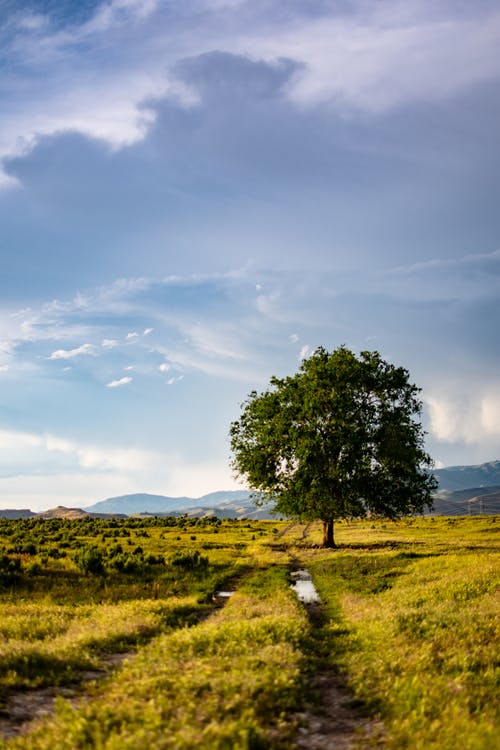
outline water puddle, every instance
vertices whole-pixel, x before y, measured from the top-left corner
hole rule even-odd
[[[308,570],[304,569],[291,572],[291,577],[294,582],[291,586],[292,590],[294,590],[299,600],[304,603],[320,603],[320,598],[312,580],[312,577]]]
[[[214,602],[220,606],[225,604],[227,601],[235,592],[231,590],[223,590],[215,592],[213,598]]]

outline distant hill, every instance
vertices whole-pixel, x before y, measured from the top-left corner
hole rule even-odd
[[[55,508],[40,512],[34,512],[30,510],[22,509],[0,509],[0,518],[15,519],[33,518],[48,519],[67,519],[69,520],[83,518],[127,518],[126,514],[114,513],[91,513],[79,508],[70,508],[63,506],[57,506]]]
[[[490,493],[480,495],[471,499],[469,507],[472,513],[487,514],[500,514],[500,487],[497,491]]]
[[[492,461],[481,465],[463,466],[453,466],[435,470],[434,473],[439,482],[439,492],[446,490],[459,490],[471,488],[478,488],[496,486],[500,486],[500,461]]]
[[[251,496],[251,492],[247,490],[236,490],[234,491],[218,491],[206,494],[199,498],[196,501],[208,506],[224,503],[231,502],[246,501]]]
[[[70,519],[83,518],[89,516],[86,512],[81,509],[77,508],[68,508],[64,506],[56,506],[58,507],[37,514],[38,517],[47,518],[63,518]]]
[[[490,487],[478,487],[452,491],[453,490],[446,490],[437,494],[434,499],[434,507],[431,515],[473,515],[480,514],[491,515],[500,513],[500,486],[494,486]]]
[[[56,506],[58,507],[34,514],[36,517],[50,519],[50,518],[67,519],[92,518],[102,518],[106,519],[113,518],[125,518],[128,516],[123,513],[109,513],[89,512],[83,509],[77,508],[70,508],[63,506]]]
[[[28,509],[5,509],[0,511],[0,517],[5,518],[12,519],[29,518],[36,517],[38,514]]]
[[[109,498],[96,503],[90,506],[85,507],[86,512],[117,513],[131,514],[167,512],[171,510],[175,510],[195,502],[192,498],[186,497],[172,497],[143,493],[137,493]]]
[[[211,507],[218,505],[224,502],[236,502],[247,500],[251,494],[247,491],[240,491],[222,491],[210,493],[199,498],[181,497],[172,497],[142,493],[119,496],[107,499],[85,508],[87,512],[93,513],[97,512],[104,513],[147,514],[151,515],[160,514],[166,514],[176,511],[196,506]]]
[[[156,515],[172,515],[177,516],[186,515],[190,517],[209,517],[213,516],[223,519],[227,518],[242,519],[257,519],[262,520],[275,519],[281,516],[273,514],[273,506],[269,504],[262,505],[258,505],[250,499],[249,493],[245,493],[245,497],[220,503],[216,505],[197,505],[184,508],[164,514],[162,513]],[[226,495],[230,493],[220,493]],[[152,515],[150,514],[141,514],[144,515]]]

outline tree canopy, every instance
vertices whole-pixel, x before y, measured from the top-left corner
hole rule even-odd
[[[419,398],[420,389],[410,382],[408,370],[385,362],[377,351],[363,351],[358,358],[351,350],[343,346],[330,353],[321,347],[302,362],[296,375],[283,378],[271,377],[269,389],[261,393],[251,392],[243,404],[240,418],[230,425],[233,470],[257,492],[276,503],[276,510],[292,517],[323,522],[325,546],[334,546],[334,520],[365,516],[370,514],[392,518],[422,512],[433,505],[431,495],[437,484],[429,470],[433,463],[424,448],[424,433],[420,420],[422,404]]]

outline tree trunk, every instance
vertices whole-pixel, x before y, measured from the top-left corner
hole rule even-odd
[[[336,547],[334,539],[334,522],[333,518],[323,522],[323,547],[330,548]]]

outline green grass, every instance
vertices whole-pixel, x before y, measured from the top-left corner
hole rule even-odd
[[[3,609],[0,625],[0,699],[13,689],[32,688],[78,681],[81,672],[99,666],[101,654],[122,652],[143,643],[162,631],[169,630],[192,621],[204,609],[193,597],[181,599],[172,598],[166,601],[149,600],[129,601],[116,604],[88,605],[83,606],[35,604],[7,605]]]
[[[308,694],[307,679],[316,668],[338,670],[366,710],[384,721],[386,750],[492,750],[500,745],[498,708],[499,550],[497,521],[494,517],[405,519],[399,522],[363,521],[336,524],[337,550],[320,549],[321,527],[287,522],[228,522],[162,519],[107,521],[0,522],[0,548],[4,556],[0,579],[0,699],[6,700],[10,691],[76,682],[106,654],[133,650],[120,669],[94,684],[86,684],[80,704],[58,700],[55,714],[25,735],[0,746],[28,750],[113,750],[144,747],[253,750],[294,747],[298,712]],[[323,619],[313,628],[289,588],[289,565],[300,564],[310,568],[323,602]],[[84,572],[75,560],[77,550],[95,546],[103,560],[102,572]],[[238,590],[223,609],[215,609],[213,592],[231,587]],[[133,557],[129,567],[115,562]]]
[[[188,629],[184,628],[154,639],[124,664],[119,673],[97,688],[93,697],[77,708],[64,701],[59,701],[55,717],[29,736],[7,743],[4,747],[37,750],[69,750],[99,748],[103,750],[134,749],[145,747],[186,749],[191,748],[250,750],[291,747],[295,727],[286,721],[288,714],[300,701],[302,654],[299,645],[308,626],[304,614],[289,591],[286,579],[272,571],[268,581],[259,573],[259,593],[236,593],[226,606],[207,621]],[[247,590],[253,589],[250,581]]]
[[[247,571],[246,540],[250,542],[253,535],[251,524],[239,529],[235,545],[234,524],[206,523],[188,519],[128,519],[123,521],[103,520],[0,521],[0,547],[3,551],[3,575],[0,579],[0,701],[5,700],[8,691],[77,682],[84,672],[99,665],[101,654],[118,652],[135,648],[162,632],[194,622],[206,613],[214,592]],[[83,571],[78,563],[81,550],[97,549],[104,563],[98,571]],[[199,552],[202,546],[214,537],[221,540],[217,548]],[[116,566],[116,559],[132,559],[132,564],[119,571]]]
[[[309,553],[309,564],[321,595],[327,604],[330,630],[336,635],[330,659],[344,671],[355,694],[385,721],[387,748],[419,750],[492,750],[500,744],[498,704],[495,699],[499,691],[499,610],[498,587],[499,555],[494,543],[496,527],[494,518],[449,520],[445,519],[373,525],[368,529],[362,524],[344,528],[339,536],[344,543],[336,553]]]

